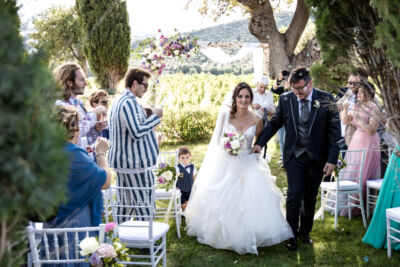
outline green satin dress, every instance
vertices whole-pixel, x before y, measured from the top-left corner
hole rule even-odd
[[[400,157],[397,157],[393,152],[386,170],[376,206],[370,225],[362,241],[375,247],[376,248],[381,249],[386,248],[387,239],[386,238],[386,209],[396,207],[400,207]],[[400,250],[400,243],[393,243],[392,248],[396,250]],[[400,229],[400,225],[391,221],[391,226]],[[398,144],[397,146],[395,150],[400,150],[400,146]]]

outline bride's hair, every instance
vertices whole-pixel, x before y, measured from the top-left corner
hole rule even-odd
[[[237,84],[233,92],[232,97],[232,103],[230,111],[230,117],[233,118],[237,111],[236,97],[237,97],[242,89],[246,89],[249,91],[250,95],[250,103],[252,103],[254,98],[253,92],[251,88],[247,83],[243,82]]]

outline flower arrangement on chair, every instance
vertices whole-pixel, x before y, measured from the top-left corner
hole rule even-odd
[[[98,237],[87,237],[79,244],[81,256],[88,256],[88,260],[91,266],[100,267],[105,266],[124,266],[124,264],[119,264],[118,261],[129,261],[128,253],[127,252],[128,250],[125,246],[125,244],[121,243],[118,237],[118,228],[116,223],[111,222],[106,224],[105,229],[105,233],[106,243],[99,243]]]
[[[334,177],[337,178],[339,177],[339,174],[340,170],[341,170],[347,167],[347,164],[345,160],[343,159],[342,154],[339,154],[339,158],[337,163],[334,169],[333,174]]]
[[[176,173],[176,169],[175,167],[163,162],[159,163],[159,168],[155,170],[155,175],[157,176],[157,180],[159,184],[158,187],[161,188],[165,188],[167,192],[172,187],[174,183],[176,178],[182,177],[182,175],[177,175]]]

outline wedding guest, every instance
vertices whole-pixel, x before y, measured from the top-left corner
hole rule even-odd
[[[374,95],[375,89],[373,84],[367,81],[361,80],[357,95],[357,102],[349,112],[350,101],[345,101],[343,104],[343,108],[341,114],[341,120],[346,125],[351,125],[355,127],[355,131],[348,146],[348,150],[366,149],[366,155],[365,153],[362,181],[362,189],[364,202],[365,204],[365,186],[367,180],[380,178],[380,141],[377,131],[379,123],[381,117],[379,109],[374,102]],[[347,208],[340,213],[340,215],[347,215]],[[360,209],[355,209],[356,213]]]
[[[56,217],[44,224],[44,228],[64,228],[87,227],[97,226],[101,223],[102,207],[103,209],[101,189],[108,189],[111,183],[111,172],[106,160],[105,154],[109,146],[105,139],[100,138],[96,141],[95,148],[97,160],[97,165],[84,149],[76,145],[79,137],[79,126],[78,112],[75,107],[69,106],[60,106],[58,113],[58,120],[67,129],[67,141],[65,145],[65,150],[69,159],[69,172],[66,184],[67,189],[66,192],[67,202],[59,206]],[[53,235],[49,236],[50,253],[55,260],[54,249],[54,244]],[[61,250],[60,259],[66,258],[64,249],[63,239],[59,238],[59,246]],[[69,258],[75,258],[75,251],[71,248],[69,252]],[[67,235],[71,243],[70,248],[75,237],[72,233]],[[72,264],[68,266],[90,266],[85,264]],[[84,238],[85,233],[80,233],[80,239]],[[44,248],[40,251],[44,257]],[[54,266],[52,265],[42,265],[45,266]]]
[[[61,106],[59,109],[59,121],[67,130],[68,138],[65,149],[69,157],[70,164],[69,173],[67,184],[69,194],[67,203],[60,206],[56,219],[56,224],[75,225],[72,227],[97,226],[101,222],[102,198],[101,189],[107,189],[111,183],[111,172],[107,162],[105,154],[109,147],[107,141],[100,137],[96,142],[95,147],[97,164],[89,157],[87,152],[75,144],[79,138],[78,113],[75,107],[68,106]]]
[[[185,146],[178,147],[178,158],[179,162],[177,171],[178,179],[176,186],[181,192],[181,203],[182,211],[185,210],[189,199],[192,187],[197,174],[197,171],[193,163],[191,163],[191,156],[192,158],[191,152],[189,148]]]
[[[387,240],[386,223],[386,209],[396,207],[400,207],[400,147],[398,144],[391,156],[384,176],[382,185],[371,222],[365,235],[362,241],[375,247],[375,248],[382,249],[386,247]],[[400,250],[400,243],[391,245],[394,250]]]
[[[101,134],[101,131],[107,127],[107,121],[97,121],[97,115],[102,114],[106,114],[106,109],[101,106],[96,108],[89,113],[85,108],[83,102],[76,97],[83,94],[87,83],[85,75],[79,65],[75,63],[64,63],[54,70],[55,79],[59,84],[61,86],[63,99],[56,101],[55,106],[73,106],[77,108],[79,115],[79,137],[76,144],[81,147],[81,138],[86,137],[87,141],[87,145],[91,146]]]
[[[108,109],[109,104],[108,93],[104,90],[97,90],[89,96],[89,100],[90,104],[93,108],[97,108],[99,106],[103,106],[107,111]],[[109,139],[109,132],[108,125],[106,128],[101,131],[101,135],[99,136]],[[106,119],[107,114],[102,113],[97,115],[97,121],[106,121],[107,117]]]
[[[276,112],[258,138],[252,150],[257,154],[284,124],[286,130],[283,163],[287,174],[288,184],[286,208],[286,218],[291,227],[295,237],[290,239],[286,246],[291,251],[297,250],[297,236],[301,236],[303,243],[312,245],[313,242],[309,235],[313,226],[316,201],[322,176],[326,177],[331,175],[337,162],[339,153],[339,147],[337,143],[340,137],[340,127],[337,110],[330,108],[331,104],[334,100],[331,94],[313,88],[313,82],[308,69],[299,66],[291,73],[290,80],[291,92],[281,95],[278,107]]]
[[[152,168],[157,162],[159,151],[154,130],[156,126],[160,124],[163,112],[161,108],[153,108],[154,113],[148,117],[143,107],[138,101],[147,91],[151,74],[143,69],[135,68],[128,69],[125,79],[125,86],[126,90],[122,93],[120,98],[115,100],[113,103],[110,115],[110,137],[111,147],[109,155],[109,163],[113,168],[117,175],[117,186],[122,187],[152,187],[154,184],[154,176]],[[150,208],[123,208],[122,210],[118,209],[118,214],[131,215],[135,213],[134,217],[138,220],[147,220],[150,213]],[[132,198],[128,195],[126,201],[134,206],[138,203],[147,203],[153,197],[148,190],[147,194],[140,194],[137,192],[132,193]]]
[[[337,106],[340,113],[343,109],[343,103],[349,102],[348,109],[352,109],[356,102],[357,98],[357,92],[361,81],[363,80],[368,81],[368,75],[367,71],[362,68],[357,68],[351,72],[347,83],[347,87],[341,88],[336,98],[337,100]],[[349,124],[345,124],[341,121],[341,134],[342,138],[339,144],[341,150],[346,150],[356,129],[353,125]]]
[[[256,90],[253,90],[254,99],[252,105],[251,105],[254,111],[262,118],[263,126],[264,127],[266,127],[268,120],[268,118],[274,114],[275,112],[275,108],[274,103],[273,96],[271,92],[267,91],[267,89],[269,85],[269,81],[268,77],[264,76],[262,76],[257,83]],[[266,154],[267,148],[265,148],[263,157],[266,158]]]
[[[280,96],[281,94],[289,92],[290,84],[288,81],[288,79],[290,72],[286,70],[283,70],[279,75],[277,80],[276,80],[271,88],[271,92]],[[278,164],[282,164],[283,162],[283,153],[284,145],[285,133],[285,129],[283,125],[278,131],[278,138],[281,152],[281,156],[279,162],[278,160]]]

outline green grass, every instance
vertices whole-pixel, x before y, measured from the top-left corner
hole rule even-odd
[[[314,241],[314,246],[299,244],[299,251],[292,252],[288,251],[283,244],[258,249],[260,255],[240,255],[232,251],[220,250],[198,243],[195,237],[187,236],[182,226],[181,231],[182,238],[178,239],[176,233],[176,227],[173,221],[170,221],[170,230],[167,236],[167,265],[177,267],[197,266],[201,267],[216,266],[220,267],[229,266],[323,266],[400,266],[400,254],[394,251],[391,259],[387,258],[386,250],[378,250],[366,244],[361,241],[366,231],[360,217],[356,217],[351,220],[344,218],[339,218],[338,232],[333,229],[334,217],[325,213],[325,221],[316,220],[311,235]],[[280,157],[279,146],[272,139],[268,144],[268,153],[272,158],[269,164],[272,174],[277,176],[277,184],[281,189],[287,186],[285,171],[277,163]],[[198,143],[196,144],[186,144],[192,151],[192,161],[198,170],[207,148],[207,143]],[[183,144],[177,143],[165,143],[161,145],[161,150],[173,150]],[[317,208],[318,210],[320,202],[318,197]]]

